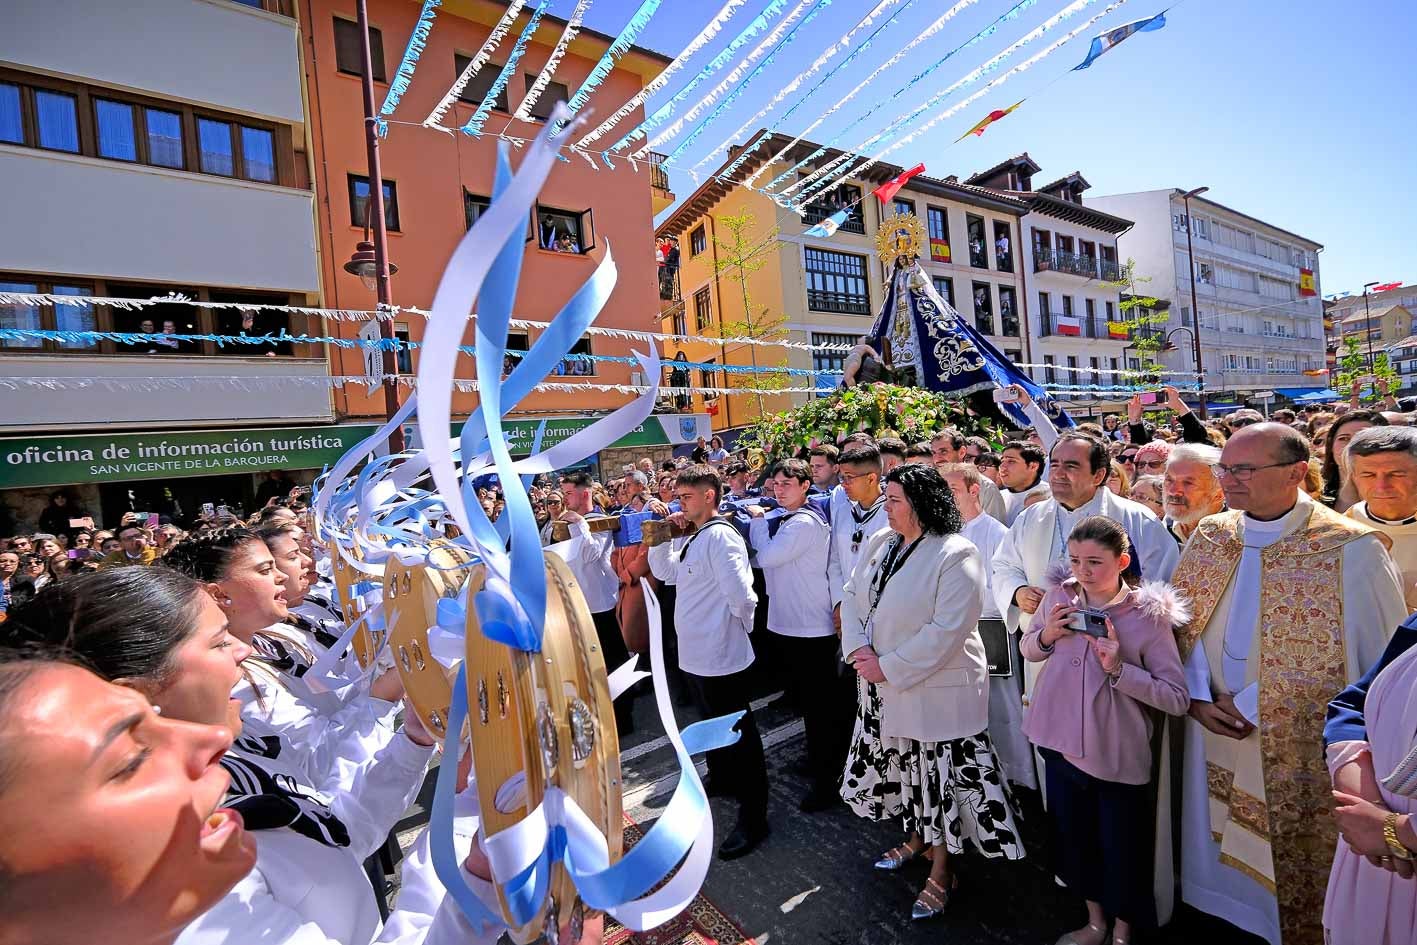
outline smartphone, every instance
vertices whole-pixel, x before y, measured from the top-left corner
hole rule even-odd
[[[209,519],[215,516],[215,508],[214,503],[206,502],[201,505],[201,510],[200,517]]]
[[[1017,403],[1019,399],[1018,392],[1012,387],[1001,387],[993,390],[992,396],[995,403],[1002,404]]]
[[[1107,634],[1106,621],[1107,617],[1106,612],[1084,608],[1076,610],[1071,620],[1072,630],[1099,638],[1106,638]]]
[[[1138,395],[1140,403],[1144,405],[1150,405],[1158,403],[1161,399],[1161,395],[1156,392],[1144,392]]]
[[[67,551],[67,557],[70,559],[84,559],[90,557],[90,549],[86,548],[78,548],[76,549],[71,549]]]
[[[146,526],[149,528],[157,528],[160,524],[160,515],[157,513],[148,513],[146,520]]]
[[[223,503],[216,506],[215,513],[219,518],[225,518],[229,515],[228,506],[224,503]]]

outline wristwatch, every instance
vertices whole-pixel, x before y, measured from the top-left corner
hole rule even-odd
[[[1399,814],[1391,811],[1385,817],[1383,823],[1383,838],[1391,853],[1394,858],[1409,861],[1413,860],[1413,853],[1399,840],[1396,831]]]

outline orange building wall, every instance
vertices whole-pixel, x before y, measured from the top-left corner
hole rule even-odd
[[[552,253],[528,242],[514,316],[548,321],[592,273],[609,246],[613,247],[619,280],[596,325],[653,332],[659,325],[650,173],[642,162],[638,172],[621,160],[614,170],[592,169],[581,157],[556,164],[539,198],[545,205],[572,210],[592,209],[595,248],[583,256]],[[429,308],[445,263],[465,231],[463,189],[485,196],[491,192],[497,140],[394,124],[381,143],[383,176],[397,184],[400,232],[389,234],[389,257],[400,269],[391,282],[393,303]],[[336,71],[333,18],[355,18],[354,0],[301,0],[299,8],[312,125],[325,305],[334,308],[373,309],[375,294],[341,269],[364,232],[350,221],[347,175],[368,173],[360,78]],[[455,81],[454,53],[474,56],[491,28],[455,14],[465,3],[449,2],[440,11],[412,82],[394,118],[420,123]],[[409,0],[369,0],[370,25],[382,31],[385,76],[394,76],[421,5]],[[518,412],[575,413],[621,407],[628,395],[587,390],[575,393],[537,392],[524,400]],[[616,67],[592,97],[586,110],[597,123],[641,90],[647,78]],[[513,109],[525,88],[520,73],[538,73],[562,29],[543,23],[507,88]],[[581,37],[564,58],[553,77],[574,92],[596,61],[603,45]],[[383,415],[382,394],[368,397],[362,385],[335,389],[336,411],[348,417]],[[532,138],[544,127],[541,122],[521,123],[493,110],[484,128]],[[330,353],[332,374],[364,374],[361,350],[333,348]],[[630,384],[633,365],[598,362],[591,383]],[[596,335],[592,350],[595,355],[629,355],[633,343]],[[461,127],[476,109],[459,101],[443,118],[444,126]],[[513,32],[500,44],[493,58],[503,62],[527,18],[524,13]],[[464,415],[477,407],[476,394],[454,394],[454,411]],[[422,340],[423,316],[399,315],[414,340]],[[356,338],[360,323],[332,323],[327,328],[340,337]],[[476,377],[472,357],[460,356],[456,377]],[[620,135],[644,118],[639,110],[616,126]],[[375,82],[375,105],[381,105],[388,85]],[[473,344],[472,322],[463,343]],[[511,159],[515,169],[521,161],[514,148]]]

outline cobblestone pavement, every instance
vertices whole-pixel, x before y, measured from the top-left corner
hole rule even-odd
[[[806,755],[800,725],[780,698],[768,697],[757,712],[767,747],[771,788],[772,835],[755,853],[734,862],[714,861],[703,892],[760,945],[904,945],[950,943],[973,945],[1051,945],[1064,932],[1084,923],[1082,904],[1054,883],[1043,843],[1044,823],[1036,811],[1023,825],[1028,858],[1011,863],[967,853],[954,862],[961,882],[944,916],[923,922],[910,922],[909,909],[927,874],[922,862],[895,873],[880,873],[870,866],[879,854],[902,841],[899,825],[862,821],[844,806],[811,816],[797,811],[797,802],[808,786],[798,770]],[[650,699],[641,695],[636,706],[637,732],[622,741],[627,814],[647,828],[667,803],[675,782],[672,751],[664,741]],[[1182,906],[1169,926],[1136,941],[1156,945],[1262,945],[1260,940]],[[433,794],[431,777],[420,802],[401,825],[401,845],[406,847],[426,820],[425,809]],[[734,823],[734,802],[714,799],[715,833],[720,842]],[[681,726],[697,716],[689,709],[677,709]]]

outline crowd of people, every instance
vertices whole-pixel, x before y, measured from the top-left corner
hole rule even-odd
[[[950,908],[965,851],[1012,861],[1050,851],[1049,869],[1087,911],[1060,945],[1124,945],[1172,915],[1176,898],[1273,943],[1355,945],[1410,942],[1417,902],[1413,865],[1417,787],[1417,654],[1417,431],[1403,410],[1238,411],[1206,423],[1171,389],[1149,419],[1139,398],[1120,416],[1061,431],[1016,388],[1034,427],[1002,442],[947,429],[918,444],[861,431],[787,457],[735,457],[717,437],[678,460],[642,460],[600,480],[580,469],[537,478],[529,489],[543,543],[564,556],[585,596],[607,667],[649,650],[649,588],[662,614],[672,691],[710,716],[742,712],[737,743],[708,754],[708,794],[736,800],[736,818],[717,851],[724,860],[748,856],[770,837],[769,773],[752,700],[769,687],[804,721],[807,789],[796,805],[806,816],[839,807],[900,826],[902,842],[874,858],[875,869],[902,875],[918,860],[927,870],[909,917],[923,922]],[[109,938],[124,942],[423,943],[494,941],[502,929],[475,927],[442,891],[426,833],[404,861],[398,908],[384,918],[366,867],[421,786],[436,741],[403,705],[397,672],[366,673],[333,647],[347,626],[309,520],[306,491],[295,488],[243,523],[207,515],[184,529],[127,516],[112,533],[84,526],[71,498],[57,494],[38,531],[0,543],[0,899],[17,944]],[[469,885],[495,904],[476,824],[476,790],[463,790],[454,834]],[[490,520],[503,515],[503,494],[488,480],[477,495]],[[615,703],[620,735],[634,730],[634,689]],[[561,938],[598,942],[599,918]]]

